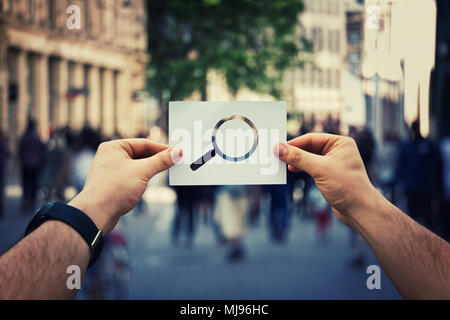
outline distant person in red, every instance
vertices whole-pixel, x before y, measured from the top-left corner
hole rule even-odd
[[[314,217],[316,225],[316,233],[318,241],[323,241],[327,240],[327,233],[332,220],[331,212],[331,208],[323,197],[318,188],[314,185],[311,189],[310,194],[311,209],[313,217]]]
[[[21,139],[19,147],[19,156],[21,165],[22,183],[23,196],[22,199],[22,210],[26,212],[34,209],[38,184],[38,178],[43,165],[45,147],[36,130],[36,124],[34,120],[29,120],[26,131]]]

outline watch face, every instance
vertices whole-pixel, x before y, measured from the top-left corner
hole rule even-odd
[[[44,213],[44,214],[48,212],[53,205],[53,203],[49,203],[51,202],[47,203],[39,209],[37,213]]]

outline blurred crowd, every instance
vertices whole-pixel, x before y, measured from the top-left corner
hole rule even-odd
[[[289,240],[289,227],[293,219],[311,220],[314,224],[319,244],[331,240],[330,227],[333,217],[331,210],[309,175],[303,172],[288,172],[287,185],[247,186],[186,186],[174,187],[177,198],[170,236],[175,246],[184,245],[189,248],[195,244],[195,235],[200,223],[209,226],[214,234],[218,244],[227,248],[226,260],[232,264],[246,258],[245,238],[246,230],[262,223],[266,225],[269,238],[276,244],[283,245]],[[437,144],[421,136],[418,122],[411,124],[409,139],[402,140],[394,136],[388,136],[381,147],[377,145],[370,130],[365,127],[349,127],[347,134],[355,139],[370,179],[379,190],[390,200],[408,213],[411,217],[448,240],[450,239],[450,137],[443,139]],[[8,165],[15,154],[20,165],[20,180],[22,192],[21,207],[23,213],[29,213],[45,201],[67,201],[82,189],[97,148],[102,141],[121,138],[119,134],[109,137],[103,137],[100,132],[87,127],[76,133],[67,127],[51,131],[45,143],[37,132],[35,121],[30,120],[15,152],[9,149],[7,136],[2,134],[0,138],[0,220],[5,206],[5,188],[9,176]],[[90,298],[104,298],[108,285],[115,289],[114,298],[124,297],[130,272],[129,268],[126,235],[118,229],[106,238],[105,253],[100,261],[89,271],[86,281]],[[324,132],[342,135],[340,121],[330,117],[324,121],[317,121],[313,118],[303,120],[299,131],[289,135],[288,139],[311,132]],[[359,267],[364,266],[366,249],[364,240],[354,232],[350,231],[350,242],[352,254],[348,261],[352,266]],[[158,138],[147,132],[140,133],[138,137],[166,142],[163,131],[158,129]],[[142,201],[136,210],[141,213],[146,211],[146,206]]]

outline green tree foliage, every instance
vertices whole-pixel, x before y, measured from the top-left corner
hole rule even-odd
[[[180,100],[189,96],[196,90],[202,91],[202,98],[206,100],[206,77],[208,70],[213,69],[220,71],[225,75],[230,91],[235,94],[241,87],[246,87],[257,92],[268,93],[276,97],[280,97],[280,88],[283,70],[290,66],[303,64],[298,54],[302,51],[311,51],[311,45],[298,32],[298,17],[304,8],[302,0],[147,0],[148,20],[148,42],[151,59],[148,70],[149,87],[152,93],[159,98],[163,107],[170,100]]]

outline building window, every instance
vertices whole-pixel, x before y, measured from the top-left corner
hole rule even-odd
[[[68,87],[70,91],[73,87],[73,76],[75,64],[73,61],[69,61],[68,66]],[[69,117],[68,121],[70,124],[70,117],[72,114],[73,103],[71,98],[69,98],[68,101],[68,113]],[[67,93],[69,93],[68,91]]]
[[[334,52],[334,31],[330,31],[332,30],[328,31],[328,48],[330,52]]]
[[[300,69],[299,70],[299,80],[300,84],[305,84],[306,78],[306,68],[304,67]]]
[[[332,89],[332,74],[331,70],[327,70],[326,73],[326,87],[330,89],[331,87]]]
[[[100,69],[100,74],[99,78],[100,82],[99,86],[100,102],[100,128],[103,128],[104,122],[105,98],[105,88],[104,81],[105,73],[105,69],[101,68]]]
[[[353,31],[351,32],[349,32],[348,39],[349,44],[354,45],[359,45],[361,40],[361,38],[359,32]]]
[[[55,29],[56,29],[57,25],[56,16],[57,15],[56,10],[56,3],[54,3],[58,0],[49,0],[48,10],[48,14],[49,18],[50,28]]]
[[[340,70],[336,70],[335,73],[335,87],[336,89],[340,89],[341,87],[341,75]]]
[[[382,126],[383,136],[384,139],[394,136],[397,136],[398,132],[397,131],[398,126],[396,125],[398,122],[397,106],[396,103],[389,99],[385,98],[381,100],[381,104],[383,109],[383,122]]]
[[[33,115],[33,106],[35,98],[35,66],[34,68],[35,62],[35,58],[34,54],[30,53],[31,54],[27,54],[27,89],[28,97],[27,114],[27,118],[31,118]]]
[[[350,52],[348,56],[349,66],[350,66],[350,70],[353,74],[357,74],[359,70],[360,61],[361,61],[360,53],[356,51],[354,52]]]
[[[323,49],[323,34],[321,29],[319,28],[313,28],[312,31],[312,41],[314,45],[314,49],[317,51],[322,51]]]
[[[37,10],[36,9],[36,5],[34,0],[28,0],[28,17],[30,22],[34,22],[36,21],[35,17],[36,17]]]
[[[85,107],[84,114],[85,118],[83,123],[88,124],[88,115],[90,111],[89,108],[89,98],[88,98],[91,92],[91,88],[89,80],[89,75],[91,70],[91,66],[87,65],[84,65],[83,70],[84,68],[84,89],[85,89],[87,93],[85,101],[85,104],[84,109]]]
[[[114,90],[113,97],[114,101],[113,102],[113,113],[114,129],[117,134],[118,130],[118,108],[119,80],[119,72],[114,70],[113,75],[113,92]]]
[[[323,74],[324,74],[322,70],[320,69],[317,70],[318,83],[318,87],[321,88],[323,87]]]
[[[89,7],[88,0],[87,0],[83,3],[84,9],[84,26],[86,31],[89,32],[90,30],[90,15],[89,17],[90,12]]]
[[[338,31],[335,31],[334,39],[335,43],[335,48],[334,46],[335,52],[340,52],[340,31],[336,30]]]
[[[308,72],[309,72],[310,81],[310,85],[312,88],[315,84],[315,69],[313,68],[309,68]]]

